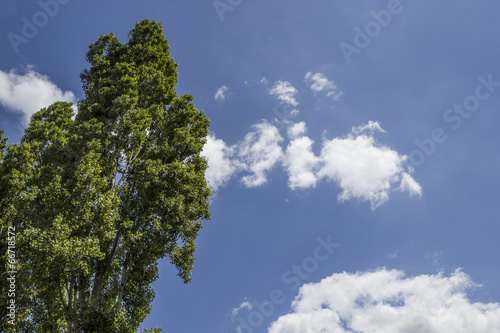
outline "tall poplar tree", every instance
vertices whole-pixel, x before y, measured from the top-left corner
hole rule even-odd
[[[81,73],[85,98],[79,102],[76,115],[70,103],[57,102],[34,114],[19,144],[7,144],[0,131],[0,198],[1,318],[0,331],[33,332],[135,332],[150,312],[154,293],[151,285],[158,277],[157,261],[166,257],[175,265],[182,280],[188,284],[194,260],[195,240],[204,220],[210,218],[208,201],[210,194],[205,178],[206,160],[200,155],[208,134],[209,121],[204,112],[194,108],[192,95],[178,96],[175,89],[178,73],[160,24],[145,19],[130,30],[128,42],[123,44],[112,34],[101,35],[89,48],[87,57],[90,67]],[[13,231],[15,260],[9,263],[7,233],[8,229]],[[12,298],[16,301],[15,325],[10,324],[7,306]],[[6,279],[15,267],[15,298],[8,297],[11,280]]]

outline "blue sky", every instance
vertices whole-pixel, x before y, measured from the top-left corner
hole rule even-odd
[[[365,332],[500,332],[499,199],[500,47],[498,43],[500,3],[493,1],[309,1],[287,0],[257,1],[235,0],[205,1],[94,1],[59,0],[25,1],[3,0],[0,4],[0,126],[13,143],[19,141],[28,116],[56,100],[76,101],[83,97],[79,75],[86,66],[85,51],[100,34],[114,32],[123,42],[137,20],[152,19],[162,23],[179,71],[178,93],[194,94],[196,107],[205,110],[212,122],[205,152],[211,166],[206,174],[215,193],[211,201],[212,221],[207,221],[198,239],[193,282],[185,286],[167,261],[161,261],[153,309],[142,328],[162,326],[165,332]],[[36,23],[35,31],[27,26]]]

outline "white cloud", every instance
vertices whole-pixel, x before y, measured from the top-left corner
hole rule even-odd
[[[396,250],[395,252],[391,253],[387,253],[386,256],[387,257],[391,259],[397,259],[398,257],[398,252],[400,251]]]
[[[328,80],[325,75],[321,73],[317,73],[313,74],[312,72],[307,72],[304,78],[304,81],[307,82],[312,83],[310,87],[313,91],[318,92],[325,90],[333,89],[336,88],[335,84],[331,81]]]
[[[306,284],[301,287],[298,295],[292,304],[293,312],[282,316],[269,327],[268,333],[293,333],[297,332],[320,333],[324,332],[335,333],[360,332],[387,333],[435,333],[448,332],[459,333],[500,332],[500,304],[473,302],[467,297],[466,291],[476,287],[468,275],[458,270],[447,277],[442,274],[405,277],[403,271],[380,269],[374,272],[365,272],[353,274],[345,273],[334,274],[317,283]]]
[[[324,74],[318,72],[318,73],[307,72],[304,78],[304,82],[310,85],[311,90],[315,93],[325,91],[327,94],[327,96],[333,96],[334,100],[339,100],[343,94],[342,90],[338,90],[337,85],[332,81],[328,80]]]
[[[0,70],[0,104],[10,111],[24,114],[23,122],[27,124],[32,114],[39,111],[42,108],[47,107],[57,101],[76,103],[76,97],[72,92],[68,91],[64,92],[59,88],[46,76],[36,72],[29,66],[25,74],[20,74],[13,70],[9,72],[4,72]]]
[[[439,262],[443,254],[443,252],[441,251],[435,251],[434,253],[426,255],[425,259],[431,262],[437,267],[441,266],[440,265],[440,262]]]
[[[320,179],[324,178],[336,182],[342,190],[338,198],[341,201],[357,198],[370,202],[373,210],[388,200],[389,194],[394,184],[400,183],[398,190],[406,191],[413,195],[421,195],[420,185],[408,174],[409,170],[404,170],[403,163],[407,157],[399,154],[395,151],[378,143],[373,134],[368,135],[364,133],[366,129],[384,131],[377,122],[369,122],[368,124],[356,128],[345,138],[336,138],[325,141],[321,153],[322,166],[317,175]]]
[[[275,82],[274,86],[269,90],[269,94],[276,96],[283,103],[289,104],[293,106],[297,106],[299,104],[295,98],[295,95],[299,92],[291,83],[287,81],[283,81],[279,80],[279,81]]]
[[[240,305],[239,307],[232,309],[231,313],[232,317],[233,317],[237,316],[240,311],[244,309],[252,310],[253,307],[252,304],[247,301],[246,301],[241,304]]]
[[[222,85],[217,91],[214,97],[215,100],[220,101],[224,101],[228,96],[228,92],[229,88],[225,85]]]
[[[252,175],[245,176],[240,180],[248,187],[255,187],[260,186],[267,182],[267,172],[273,168],[275,164],[281,160],[283,156],[282,148],[279,144],[283,139],[276,127],[266,122],[262,122],[253,126],[253,131],[247,134],[242,142],[238,146],[238,151],[239,163],[242,168],[253,173]]]
[[[374,136],[375,132],[384,132],[378,122],[371,121],[366,124],[356,127],[346,136],[324,141],[320,154],[316,156],[313,151],[314,141],[306,136],[307,129],[305,122],[290,123],[287,129],[287,133],[290,140],[285,150],[282,146],[282,138],[277,127],[265,121],[253,126],[251,131],[237,144],[230,146],[214,136],[209,136],[203,153],[208,159],[209,166],[206,176],[211,187],[215,190],[224,185],[234,176],[241,171],[247,171],[252,174],[243,176],[241,180],[246,187],[257,187],[267,183],[269,171],[279,163],[289,175],[288,186],[293,190],[315,187],[320,180],[336,182],[342,191],[338,196],[339,201],[358,199],[370,202],[373,210],[387,201],[393,190],[406,192],[413,196],[421,196],[422,188],[410,175],[413,170],[405,168],[404,163],[407,157],[378,143]]]
[[[305,122],[299,122],[288,128],[288,135],[291,141],[286,150],[284,161],[284,165],[289,175],[289,179],[288,184],[291,189],[313,187],[316,185],[317,177],[315,173],[319,160],[314,154],[312,150],[313,141],[309,137],[304,136],[307,130]]]
[[[251,172],[251,174],[242,177],[241,180],[247,187],[257,187],[267,183],[267,172],[271,170],[283,157],[283,151],[279,143],[283,140],[276,127],[264,121],[260,123],[253,125],[251,132],[247,133],[243,140],[235,145],[229,146],[222,140],[217,138],[213,135],[207,136],[207,142],[201,155],[206,157],[208,161],[208,168],[206,172],[206,178],[211,188],[215,190],[225,185],[234,175],[243,170]]]
[[[232,160],[231,156],[233,153],[233,148],[227,146],[224,141],[215,137],[215,135],[209,135],[201,155],[207,158],[209,167],[206,171],[206,178],[210,186],[213,190],[217,190],[221,186],[225,185],[237,170],[237,167]]]
[[[403,192],[407,192],[412,196],[421,196],[422,192],[422,188],[408,173],[404,172],[401,175],[401,183],[398,189]]]
[[[291,139],[295,139],[305,134],[307,130],[305,122],[300,122],[294,124],[287,129],[287,133],[289,138]]]
[[[315,173],[319,160],[312,151],[312,146],[314,142],[309,138],[305,136],[298,138],[291,141],[286,150],[286,154],[284,163],[289,175],[289,179],[288,184],[291,189],[315,187],[318,179]]]
[[[369,131],[372,132],[378,132],[385,133],[385,132],[378,122],[370,120],[367,124],[365,124],[358,126],[352,128],[352,133],[359,134]]]

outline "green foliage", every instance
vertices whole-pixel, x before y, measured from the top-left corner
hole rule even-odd
[[[177,79],[177,65],[172,58],[160,24],[146,20],[136,24],[124,45],[112,34],[102,35],[88,48],[87,57],[90,67],[81,74],[85,98],[78,103],[78,111],[75,116],[71,103],[58,102],[34,114],[19,144],[8,145],[0,131],[0,212],[1,304],[7,304],[9,286],[6,279],[8,267],[6,232],[8,227],[15,227],[16,249],[16,332],[135,332],[150,312],[154,293],[151,285],[158,277],[158,260],[167,256],[185,283],[189,282],[194,260],[195,239],[202,226],[201,220],[210,218],[208,200],[210,192],[205,180],[206,160],[200,156],[208,134],[209,121],[205,114],[195,108],[190,95],[178,96],[175,90]],[[2,320],[0,331],[7,332],[13,327]],[[0,309],[1,319],[6,318],[6,309],[4,305]],[[161,332],[158,328],[146,332]]]

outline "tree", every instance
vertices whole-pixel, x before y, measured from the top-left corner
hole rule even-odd
[[[150,284],[158,278],[158,260],[167,257],[176,267],[184,283],[189,283],[194,260],[195,239],[202,226],[202,220],[210,218],[208,200],[211,194],[205,179],[206,161],[200,154],[208,134],[209,121],[204,112],[194,108],[192,95],[178,96],[175,89],[178,74],[160,23],[146,20],[136,24],[124,45],[112,34],[101,35],[89,48],[87,59],[91,67],[81,73],[85,98],[79,102],[76,116],[70,103],[57,102],[34,114],[19,144],[7,144],[0,132],[0,174],[1,282],[1,304],[8,304],[9,283],[6,279],[10,265],[7,256],[7,227],[15,227],[15,300],[17,309],[15,321],[17,332],[135,332],[150,312],[154,293]],[[2,320],[0,331],[13,331],[12,326]],[[7,318],[6,306],[0,308],[2,318]]]

